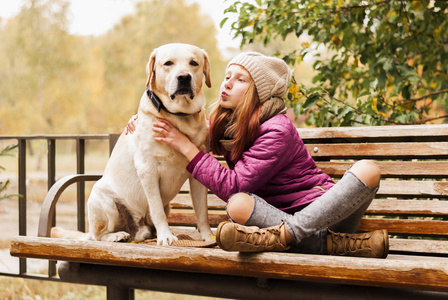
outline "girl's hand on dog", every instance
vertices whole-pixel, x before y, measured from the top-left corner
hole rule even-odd
[[[154,138],[155,140],[166,144],[183,154],[186,158],[190,161],[198,154],[200,150],[191,142],[187,136],[182,133],[176,128],[166,119],[158,119],[158,121],[153,123],[153,131],[162,134],[162,136],[155,136]]]
[[[137,119],[138,119],[138,114],[136,114],[132,116],[128,122],[124,130],[125,135],[129,134],[133,134],[135,132]]]

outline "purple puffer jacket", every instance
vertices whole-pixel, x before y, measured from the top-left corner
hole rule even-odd
[[[242,158],[236,161],[230,161],[229,155],[225,155],[229,168],[222,167],[218,160],[208,154],[201,152],[188,164],[187,169],[195,178],[220,198],[227,202],[230,196],[238,192],[249,192],[258,195],[274,206],[288,213],[293,213],[302,209],[304,205],[313,201],[326,191],[313,187],[320,186],[327,190],[335,184],[330,177],[317,168],[314,161],[308,152],[294,125],[286,116],[281,114],[274,117],[261,124],[259,135],[250,148],[242,154]]]

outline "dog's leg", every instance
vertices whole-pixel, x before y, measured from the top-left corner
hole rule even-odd
[[[208,220],[207,192],[207,188],[205,187],[191,176],[189,178],[190,188],[193,206],[196,216],[198,229],[200,233],[203,240],[208,241],[213,240],[212,236],[212,232]]]
[[[171,245],[175,241],[177,241],[177,237],[173,235],[171,229],[169,228],[167,218],[160,194],[158,185],[151,185],[152,189],[148,192],[144,187],[147,197],[150,210],[150,214],[152,222],[156,228],[157,236],[157,245]]]
[[[149,208],[149,212],[152,222],[156,228],[157,236],[157,244],[162,245],[170,245],[175,241],[177,241],[177,237],[173,235],[168,225],[167,217],[165,213],[163,202],[161,197],[159,184],[160,180],[158,173],[153,171],[157,169],[157,163],[152,164],[142,159],[136,159],[137,172],[147,199]]]
[[[134,238],[134,241],[139,242],[152,238],[152,232],[148,225],[145,217],[143,217],[138,220],[137,220],[136,224],[138,228]],[[134,221],[136,221],[135,218]]]
[[[130,239],[130,234],[124,231],[115,231],[121,227],[119,212],[113,199],[106,193],[100,191],[100,189],[94,187],[87,203],[88,207],[88,214],[90,239],[102,241],[108,241],[113,242],[126,241]]]

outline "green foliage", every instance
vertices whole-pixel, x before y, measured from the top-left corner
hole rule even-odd
[[[297,45],[296,49],[286,53],[277,51],[274,55],[280,56],[289,64],[304,64],[304,61],[314,60],[313,68],[317,72],[313,79],[313,85],[305,87],[302,83],[292,82],[288,97],[297,114],[306,114],[308,125],[323,126],[349,126],[359,124],[379,125],[390,124],[418,124],[448,117],[441,107],[448,108],[448,1],[414,1],[386,0],[380,1],[342,0],[334,1],[300,0],[295,1],[277,0],[257,0],[249,3],[240,1],[233,2],[226,10],[226,14],[238,14],[238,18],[232,25],[235,37],[241,37],[241,46],[262,41],[266,46],[274,39],[280,37],[284,39],[291,35],[310,40]]]
[[[4,194],[10,183],[10,180],[6,180],[5,182],[0,181],[0,200],[7,198],[9,198],[13,196],[18,196],[14,194]],[[17,145],[9,145],[0,151],[0,157],[3,156],[13,156],[9,153],[16,148],[17,148]],[[0,170],[5,170],[5,168],[1,166],[0,165]]]

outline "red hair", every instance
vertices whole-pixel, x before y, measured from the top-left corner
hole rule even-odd
[[[210,133],[211,145],[211,149],[214,154],[222,155],[226,152],[220,142],[224,138],[224,134],[227,127],[234,122],[236,125],[236,129],[233,137],[232,150],[229,157],[233,160],[241,158],[242,154],[254,141],[259,133],[260,123],[259,118],[261,106],[255,86],[254,81],[250,78],[249,86],[243,96],[242,104],[234,110],[224,108],[218,104],[213,109],[210,116],[210,124],[211,128]]]

